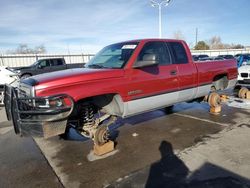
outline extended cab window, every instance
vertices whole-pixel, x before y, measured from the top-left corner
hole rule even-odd
[[[63,65],[63,63],[62,59],[51,59],[51,66],[58,66]]]
[[[159,65],[162,65],[171,64],[171,61],[170,54],[166,45],[164,42],[149,42],[145,44],[139,55],[137,60],[140,61],[144,60],[143,59],[143,56],[147,54],[155,54],[159,62]]]
[[[168,45],[169,45],[173,55],[174,59],[174,64],[184,64],[188,63],[188,59],[186,53],[186,52],[182,44],[178,42],[169,42]]]

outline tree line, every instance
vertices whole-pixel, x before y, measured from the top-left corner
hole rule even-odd
[[[204,50],[225,49],[243,49],[244,47],[243,45],[239,44],[227,44],[223,43],[220,36],[213,36],[212,38],[207,41],[198,41],[196,45],[195,45],[193,49],[196,50]],[[43,54],[47,52],[47,51],[44,45],[39,45],[32,48],[30,47],[26,44],[19,44],[16,49],[7,51],[8,54]],[[173,34],[173,38],[178,39],[185,40],[185,38],[181,31],[177,31]]]
[[[212,49],[210,50],[219,49],[243,49],[244,47],[243,45],[239,44],[229,44],[223,43],[220,36],[213,36],[212,38],[206,41],[202,40],[203,41],[198,41],[196,45],[195,45],[193,49],[198,50],[207,50]],[[173,32],[173,38],[183,40],[185,40],[185,36],[183,34],[180,30]],[[188,45],[191,46],[192,46],[192,43]]]
[[[12,50],[8,50],[7,53],[10,54],[43,54],[47,52],[45,46],[43,45],[39,45],[32,48],[30,47],[26,44],[19,44],[16,49]]]
[[[213,37],[209,40],[207,42],[205,41],[199,41],[194,47],[195,50],[207,50],[212,49],[210,50],[219,49],[243,49],[244,47],[243,45],[239,44],[227,44],[223,43],[220,37],[219,36],[215,36]]]

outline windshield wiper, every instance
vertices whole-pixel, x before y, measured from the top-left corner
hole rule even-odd
[[[104,68],[104,66],[97,64],[91,64],[86,67],[88,68]]]
[[[91,64],[86,67],[88,68],[95,68],[99,69],[98,68],[102,69],[105,68],[103,69],[108,68],[112,68],[110,67],[106,67],[102,65],[96,64]]]

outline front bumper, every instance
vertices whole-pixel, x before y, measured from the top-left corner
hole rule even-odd
[[[248,79],[246,79],[238,80],[238,83],[243,84],[250,84],[250,78]]]
[[[16,134],[20,134],[22,136],[36,136],[48,138],[54,136],[64,133],[66,128],[67,122],[67,118],[71,113],[73,109],[74,105],[74,101],[70,96],[66,95],[58,95],[46,97],[23,97],[19,96],[19,89],[6,85],[5,89],[4,100],[5,107],[7,118],[8,120],[13,122],[14,129]]]

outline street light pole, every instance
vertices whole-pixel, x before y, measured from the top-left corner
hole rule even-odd
[[[162,15],[161,11],[162,9],[160,4],[159,9],[159,38],[162,38]]]
[[[155,0],[151,0],[151,6],[156,7],[158,6],[159,18],[159,38],[162,38],[162,5],[167,6],[168,6],[168,5],[171,0],[166,0],[160,1],[160,2]]]

